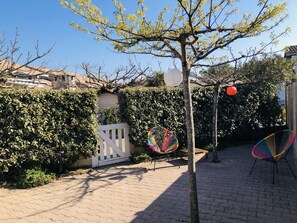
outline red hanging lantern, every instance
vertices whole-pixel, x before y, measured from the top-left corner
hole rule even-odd
[[[234,86],[229,86],[227,89],[227,93],[229,96],[233,96],[236,95],[237,92],[237,88]]]

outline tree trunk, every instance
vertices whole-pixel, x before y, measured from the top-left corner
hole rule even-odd
[[[194,150],[195,143],[194,124],[192,104],[190,84],[190,68],[187,62],[186,57],[186,53],[185,48],[186,47],[182,46],[182,56],[183,56],[182,60],[183,86],[184,99],[185,103],[186,113],[186,120],[187,138],[188,160],[189,183],[190,210],[191,220],[192,223],[199,223],[198,199],[197,189],[196,176],[195,148]]]
[[[213,103],[213,111],[212,128],[212,135],[213,153],[213,157],[212,162],[220,162],[220,160],[218,158],[218,153],[217,149],[218,143],[217,134],[218,124],[218,104],[220,89],[220,84],[216,84],[214,88]]]

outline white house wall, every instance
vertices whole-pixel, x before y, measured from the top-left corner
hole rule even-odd
[[[101,94],[99,97],[99,109],[110,107],[117,106],[118,104],[118,96],[114,94],[111,94],[107,93],[105,94]]]

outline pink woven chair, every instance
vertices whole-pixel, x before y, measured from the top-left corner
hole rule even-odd
[[[160,126],[156,126],[158,127],[151,128],[149,132],[148,133],[148,139],[147,137],[148,142],[148,146],[155,152],[159,155],[167,155],[171,153],[175,154],[175,150],[177,149],[179,145],[178,140],[174,134],[172,132],[165,128]],[[153,157],[154,163],[154,169],[155,171],[156,160],[157,156]]]
[[[270,135],[265,138],[259,142],[253,147],[252,152],[253,157],[255,157],[255,160],[252,167],[250,171],[250,174],[252,174],[253,169],[258,159],[271,162],[273,165],[273,179],[272,181],[274,185],[274,179],[275,165],[278,173],[278,169],[277,164],[281,159],[284,159],[288,165],[290,170],[296,179],[296,176],[293,171],[289,163],[286,158],[289,151],[292,145],[295,141],[296,136],[295,132],[294,132],[290,130],[282,130],[284,131],[277,132]]]

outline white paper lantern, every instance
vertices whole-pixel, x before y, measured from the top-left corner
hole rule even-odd
[[[164,74],[164,81],[167,86],[171,86],[171,87],[175,86],[179,86],[181,84],[182,80],[182,73],[176,68],[172,69],[168,69],[168,72]]]

